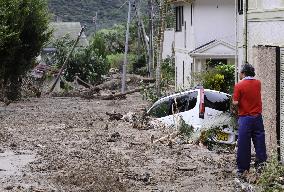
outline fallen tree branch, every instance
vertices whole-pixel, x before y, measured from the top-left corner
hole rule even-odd
[[[80,78],[77,76],[75,76],[75,81],[77,81],[77,83],[82,85],[87,88],[91,88],[89,89],[93,88],[93,85],[90,84],[84,81]]]
[[[99,99],[106,100],[111,100],[125,96],[129,94],[136,93],[134,92],[139,92],[145,89],[149,88],[153,88],[155,86],[153,85],[151,86],[149,86],[145,88],[144,87],[135,89],[133,90],[128,91],[124,93],[120,93],[108,95],[98,97]]]
[[[176,131],[172,133],[162,137],[158,139],[153,141],[152,143],[154,144],[159,142],[163,143],[165,141],[173,141],[173,139],[177,137],[179,135],[179,131]]]

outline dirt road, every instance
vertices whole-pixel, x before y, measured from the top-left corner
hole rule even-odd
[[[131,123],[120,120],[110,120],[106,113],[115,111],[124,114],[131,112],[141,113],[148,103],[142,100],[141,94],[137,93],[130,96],[125,100],[113,101],[86,100],[79,98],[34,98],[9,105],[6,110],[1,108],[0,117],[0,191],[114,191],[164,191],[223,192],[236,191],[233,171],[235,167],[235,159],[234,154],[208,151],[206,148],[194,145],[184,144],[175,144],[171,147],[159,143],[151,145],[151,136],[158,138],[166,134],[170,131],[160,128],[146,130],[134,129]]]

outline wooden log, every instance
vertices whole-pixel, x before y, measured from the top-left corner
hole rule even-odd
[[[99,99],[106,100],[112,100],[117,98],[127,96],[125,95],[131,94],[136,92],[140,92],[140,91],[144,90],[145,88],[140,88],[136,88],[138,89],[131,90],[124,93],[120,93],[108,95],[98,97]],[[146,87],[146,88],[146,90],[148,88],[152,88],[155,86],[150,86]]]
[[[172,133],[162,137],[152,142],[154,144],[155,143],[162,142],[163,143],[165,141],[171,141],[176,137],[179,135],[179,131],[176,131]]]
[[[90,84],[84,81],[80,78],[77,76],[75,76],[75,81],[77,81],[77,83],[87,88],[93,88],[93,85]]]

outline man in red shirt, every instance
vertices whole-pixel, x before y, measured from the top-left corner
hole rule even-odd
[[[254,79],[255,74],[255,70],[253,66],[247,63],[242,66],[240,74],[241,81],[235,85],[233,97],[233,104],[238,106],[238,117],[239,115],[238,124],[238,142],[237,159],[238,175],[242,175],[243,171],[249,171],[250,167],[251,157],[251,141],[252,139],[255,148],[256,154],[255,166],[261,165],[267,158],[265,140],[265,134],[262,117],[261,84],[259,80]]]

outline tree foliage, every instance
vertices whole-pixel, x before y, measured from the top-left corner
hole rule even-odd
[[[95,84],[101,81],[103,75],[107,73],[109,66],[104,57],[94,44],[97,41],[93,41],[89,46],[85,47],[77,47],[67,62],[67,68],[65,69],[64,76],[67,81],[73,81],[76,75],[77,75],[83,80],[92,84]],[[67,56],[71,46],[75,42],[66,36],[61,39],[56,40],[52,45],[56,48],[56,52],[52,59],[51,59],[54,66],[58,68],[61,67]]]
[[[235,80],[235,66],[231,64],[221,64],[202,72],[193,74],[193,80],[195,83],[197,82],[201,83],[204,87],[204,88],[211,89],[228,93],[232,93]]]
[[[14,101],[20,96],[19,88],[21,83],[20,79],[33,65],[34,58],[38,55],[45,42],[50,38],[50,32],[48,29],[49,16],[46,0],[0,0],[0,60],[1,64],[0,69],[0,77],[6,88],[5,96]]]

